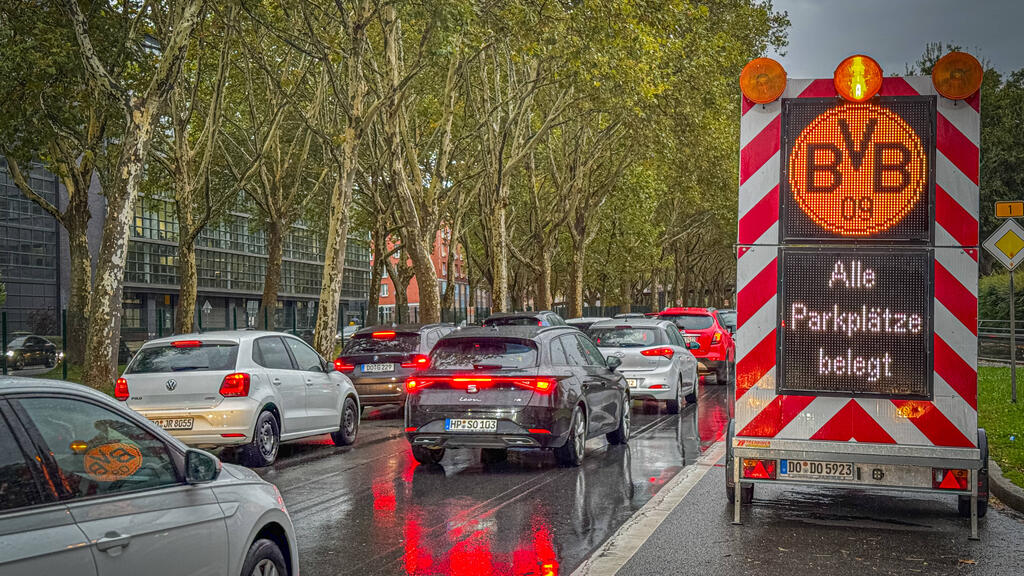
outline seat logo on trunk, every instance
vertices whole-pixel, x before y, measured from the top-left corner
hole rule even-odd
[[[165,385],[168,391],[173,391],[175,390],[177,386],[177,382],[173,379],[168,379],[170,380],[167,380]]]
[[[472,384],[468,384],[466,389],[467,393],[472,393],[470,394],[477,393],[478,389],[477,385]]]

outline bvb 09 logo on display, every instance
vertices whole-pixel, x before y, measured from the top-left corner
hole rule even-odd
[[[888,108],[872,104],[848,104],[831,108],[815,118],[801,131],[790,150],[787,169],[790,192],[797,205],[814,223],[832,233],[847,237],[868,237],[888,230],[903,220],[928,194],[928,156],[919,136],[905,120]]]

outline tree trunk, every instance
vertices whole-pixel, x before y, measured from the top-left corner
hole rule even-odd
[[[365,326],[370,326],[379,323],[378,316],[378,311],[380,299],[380,293],[385,265],[383,261],[384,257],[384,244],[383,235],[379,235],[375,233],[373,236],[373,263],[371,267],[371,278],[368,297],[368,307],[364,322]]]
[[[552,265],[550,252],[546,248],[541,251],[538,264],[539,272],[536,279],[535,296],[535,305],[538,310],[549,310],[553,307],[551,285],[552,277]]]
[[[630,313],[632,304],[632,288],[630,280],[624,274],[621,280],[621,302],[620,313]]]
[[[70,275],[70,291],[67,314],[67,363],[81,366],[84,359],[89,328],[87,315],[91,297],[92,281],[92,265],[86,232],[88,218],[81,222],[81,226],[73,218],[66,220],[69,243]]]
[[[507,312],[509,296],[508,289],[509,285],[507,251],[506,206],[499,200],[488,219],[491,224],[490,246],[492,283],[491,288],[492,312]]]
[[[338,312],[341,296],[345,255],[349,222],[349,205],[351,201],[356,166],[355,149],[351,148],[351,155],[345,156],[340,176],[334,187],[328,225],[328,236],[317,319],[314,334],[315,347],[322,356],[329,357],[333,354],[338,323]]]
[[[419,295],[419,323],[435,323],[440,322],[440,295],[437,276],[431,257],[431,251],[421,237],[416,237],[407,247],[403,239],[403,248],[407,250],[412,263],[413,270],[417,279]]]
[[[275,315],[280,287],[283,261],[283,229],[284,223],[270,219],[267,223],[267,261],[266,274],[257,323],[263,330],[274,330],[276,322]]]
[[[392,320],[398,324],[411,323],[409,316],[408,289],[408,285],[400,281],[394,282],[395,290],[395,316]]]
[[[195,321],[198,282],[195,245],[191,243],[182,241],[178,247],[178,263],[179,285],[178,312],[175,318],[175,334],[185,334],[195,332],[194,319]]]
[[[586,247],[584,243],[574,247],[571,263],[570,285],[568,293],[569,306],[568,309],[569,318],[577,318],[583,316],[583,286],[585,255]]]

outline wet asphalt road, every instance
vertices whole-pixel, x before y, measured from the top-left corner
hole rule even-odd
[[[439,468],[418,467],[403,435],[401,414],[396,408],[366,409],[358,441],[352,448],[333,448],[328,437],[282,446],[277,464],[259,473],[279,487],[298,533],[302,576],[447,574],[468,576],[569,574],[681,469],[722,437],[727,419],[724,386],[703,386],[696,406],[685,406],[679,415],[669,416],[657,404],[633,404],[633,437],[627,446],[609,446],[601,436],[588,442],[585,463],[579,468],[560,468],[549,452],[510,450],[509,462],[487,466],[481,465],[478,450],[449,450]]]

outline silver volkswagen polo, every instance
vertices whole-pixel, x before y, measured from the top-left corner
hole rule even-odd
[[[349,445],[355,441],[360,417],[359,399],[352,382],[299,338],[284,333],[239,330],[185,335],[152,340],[143,345],[116,383],[115,398],[154,422],[188,445],[197,447],[240,446],[243,464],[257,467],[270,465],[276,458],[280,442],[329,433],[336,445]]]
[[[221,463],[212,454],[188,448],[149,421],[101,393],[73,383],[25,378],[4,378],[0,380],[0,574],[7,576],[139,576],[281,576],[298,574],[298,555],[292,523],[278,490],[248,469]]]
[[[673,323],[664,320],[627,318],[602,321],[590,326],[588,333],[606,357],[618,357],[622,365],[617,369],[627,380],[632,398],[664,401],[668,412],[674,414],[678,412],[683,399],[690,403],[696,403],[698,387],[697,362],[686,343]]]

